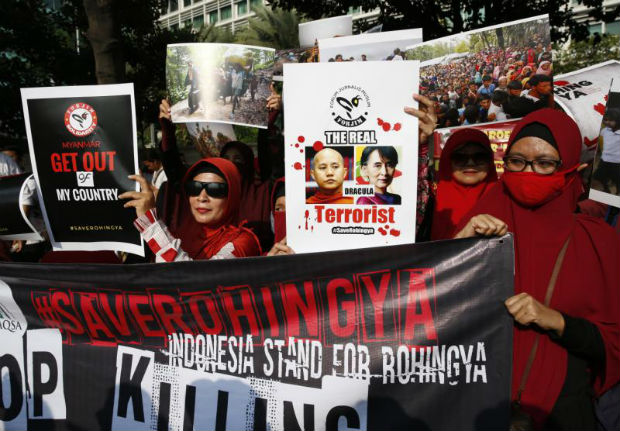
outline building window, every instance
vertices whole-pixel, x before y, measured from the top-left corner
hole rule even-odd
[[[598,33],[601,34],[602,32],[602,24],[600,23],[598,24],[589,25],[588,29],[589,29],[590,34]]]
[[[237,3],[237,16],[242,16],[248,13],[247,1],[243,1],[239,3]]]
[[[193,18],[193,27],[196,29],[201,29],[204,24],[204,16],[202,15],[200,15]]]
[[[177,10],[178,10],[178,1],[176,0],[170,0],[169,3],[169,12],[173,12]]]
[[[209,13],[209,22],[210,24],[214,24],[218,22],[218,14],[217,10]]]
[[[256,7],[263,6],[263,0],[250,0],[250,5],[251,9],[255,9]]]
[[[188,20],[184,20],[183,23],[182,27],[184,28],[188,28],[191,27],[192,23],[191,19],[186,19]]]
[[[183,3],[185,7],[191,6],[191,0],[183,0]]]
[[[610,23],[606,23],[605,28],[605,33],[607,34],[620,35],[620,21]]]
[[[231,6],[227,6],[227,7],[222,8],[220,12],[222,21],[223,20],[227,20],[232,18],[232,10]]]
[[[177,23],[173,24],[169,27],[173,30],[177,30],[179,28],[179,24]]]

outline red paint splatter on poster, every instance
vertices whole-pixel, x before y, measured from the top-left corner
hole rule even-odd
[[[387,231],[382,227],[381,227],[379,229],[378,227],[378,231],[384,236],[387,235]]]
[[[391,229],[390,232],[391,235],[395,237],[401,236],[400,235],[400,231],[395,229]]]
[[[383,120],[381,118],[377,118],[377,124],[380,126],[384,125],[383,124]]]
[[[305,210],[305,229],[308,230],[308,224],[309,214],[309,210]]]
[[[401,123],[396,123],[393,128],[394,131],[400,131],[402,127]]]
[[[298,142],[302,143],[305,142],[305,137],[303,136],[299,136],[298,138]]]
[[[324,144],[320,141],[315,141],[313,147],[314,151],[318,152],[322,150],[324,148]]]
[[[296,162],[293,166],[295,170],[300,170],[304,167],[303,166],[300,162]]]
[[[584,145],[589,148],[593,147],[597,145],[599,140],[598,137],[594,138],[595,139],[590,139],[586,137],[584,139]]]
[[[384,131],[389,131],[391,127],[390,123],[386,122],[384,122],[382,126]]]

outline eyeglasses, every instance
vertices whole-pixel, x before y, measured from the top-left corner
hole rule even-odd
[[[471,154],[465,153],[453,153],[450,158],[453,163],[458,167],[464,167],[468,165],[471,160],[474,166],[478,166],[485,165],[490,163],[490,157],[489,153],[481,152]]]
[[[531,166],[533,171],[539,174],[546,175],[553,174],[562,164],[562,160],[541,159],[537,159],[529,161],[521,157],[513,156],[507,156],[503,158],[507,170],[514,172],[523,172],[529,164]]]
[[[185,185],[185,190],[188,196],[197,196],[201,194],[203,189],[210,198],[216,198],[220,199],[228,196],[228,187],[227,183],[213,182],[188,181]]]

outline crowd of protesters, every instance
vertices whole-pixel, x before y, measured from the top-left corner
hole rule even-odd
[[[538,429],[597,429],[592,399],[618,384],[620,372],[620,236],[608,223],[613,219],[611,208],[600,218],[582,214],[593,206],[585,204],[580,162],[581,136],[575,121],[560,111],[551,108],[551,49],[538,42],[526,47],[490,50],[462,57],[449,65],[433,66],[424,69],[421,95],[414,95],[420,107],[403,107],[404,111],[419,120],[420,160],[418,173],[417,234],[419,241],[501,235],[512,231],[515,242],[515,295],[504,302],[515,322],[512,399],[518,401]],[[163,135],[158,150],[145,153],[142,161],[151,173],[150,183],[143,175],[132,176],[140,185],[140,191],[128,191],[120,196],[125,206],[136,209],[135,225],[149,248],[146,261],[165,262],[294,254],[286,242],[284,170],[284,142],[281,124],[282,98],[273,88],[266,107],[269,111],[269,127],[259,132],[257,158],[248,144],[231,140],[191,166],[186,165],[177,146],[168,100],[162,100],[158,112]],[[504,176],[498,181],[489,141],[484,133],[466,128],[450,137],[442,154],[435,188],[428,160],[428,139],[437,127],[500,120],[525,116],[515,128],[506,151]],[[46,250],[39,257],[43,262],[80,261],[119,263],[128,257],[111,253],[84,252],[64,254]],[[0,159],[0,172],[12,174],[18,167],[9,148]],[[15,259],[24,244],[4,242],[0,259]],[[378,151],[374,157],[386,164],[397,164],[395,158]],[[534,344],[543,353],[533,364],[529,359]],[[553,285],[558,285],[551,301],[544,300]]]
[[[529,45],[517,48],[511,47],[501,48],[497,47],[456,57],[447,64],[428,65],[421,68],[420,77],[420,93],[435,101],[439,127],[450,127],[495,121],[500,121],[512,118],[520,118],[537,109],[553,106],[552,95],[552,74],[553,69],[551,45],[535,37]]]

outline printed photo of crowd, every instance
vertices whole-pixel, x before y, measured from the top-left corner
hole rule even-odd
[[[435,103],[440,127],[450,127],[518,118],[543,107],[553,107],[553,68],[552,49],[549,34],[549,23],[547,18],[537,18],[508,25],[494,27],[442,38],[408,48],[405,55],[407,60],[419,60],[423,62],[420,73],[420,93],[432,99]]]

